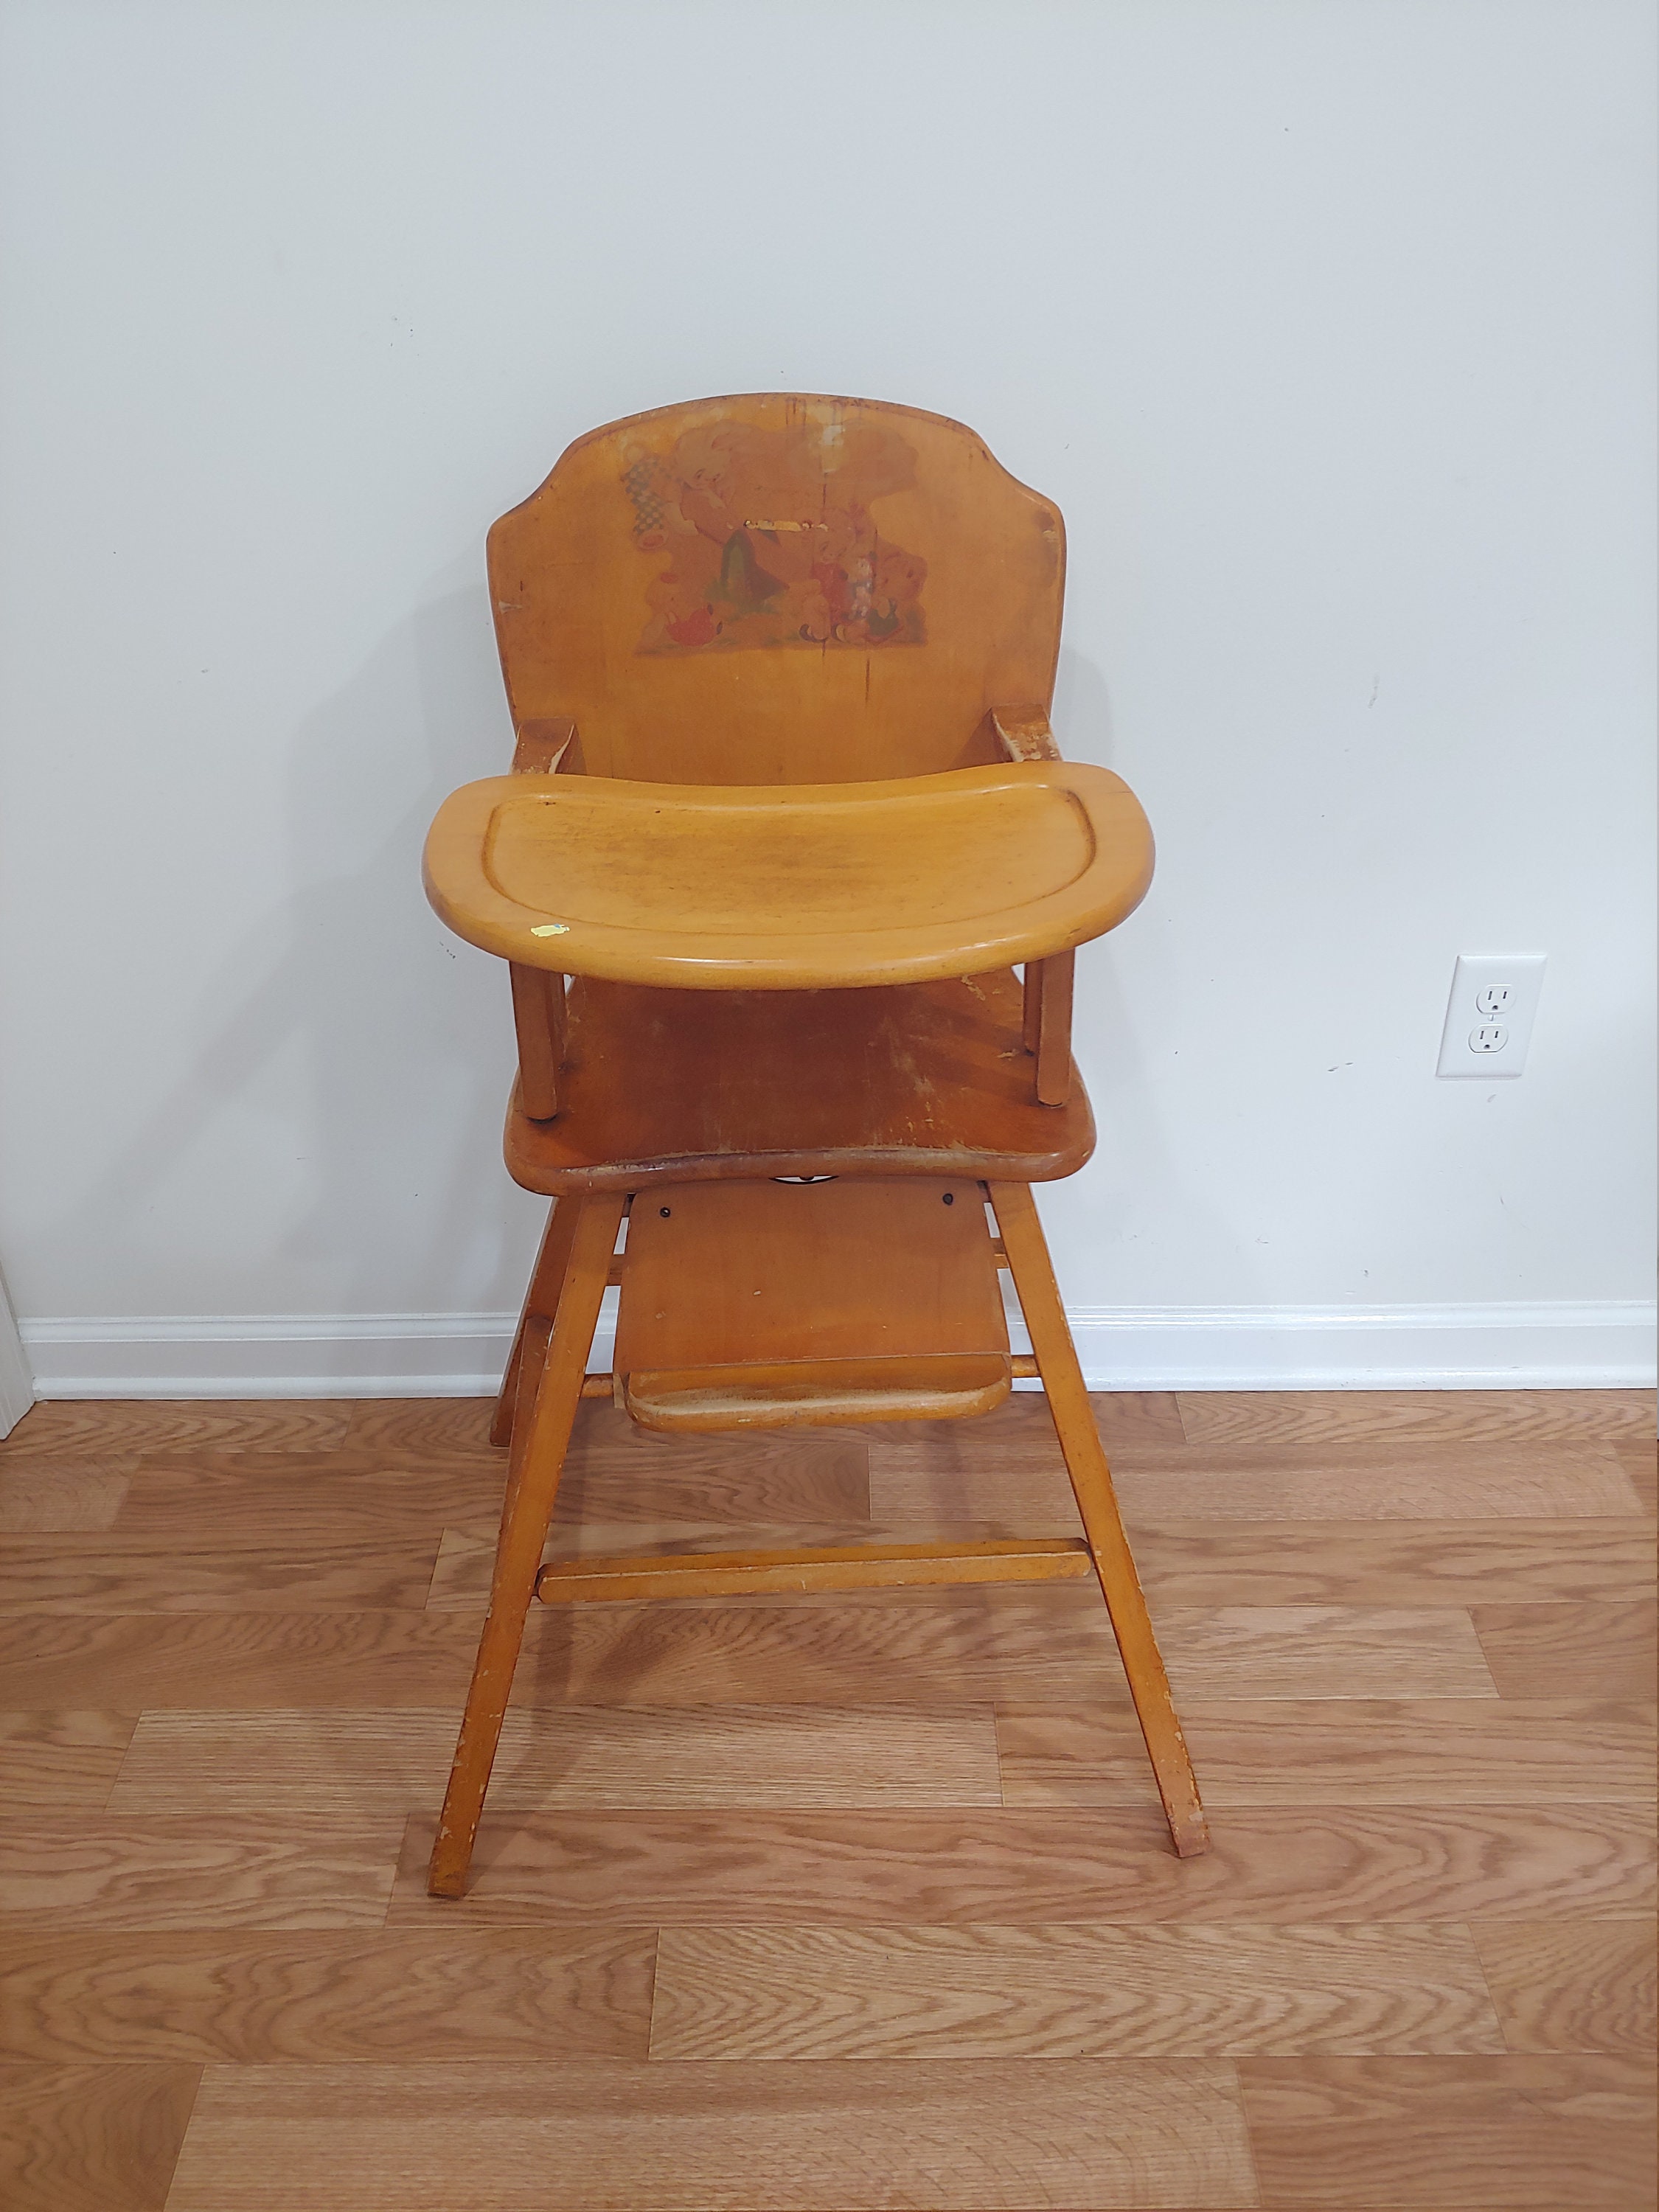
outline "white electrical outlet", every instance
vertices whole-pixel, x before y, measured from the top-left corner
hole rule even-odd
[[[1437,1070],[1439,1076],[1516,1077],[1522,1073],[1540,995],[1546,962],[1544,955],[1459,957],[1456,962]]]

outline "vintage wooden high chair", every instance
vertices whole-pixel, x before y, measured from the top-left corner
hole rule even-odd
[[[1097,1576],[1178,1854],[1206,1848],[1205,1818],[1031,1196],[1030,1183],[1071,1175],[1093,1150],[1093,1122],[1069,1050],[1073,948],[1121,921],[1148,887],[1153,843],[1139,805],[1116,775],[1061,761],[1047,723],[1062,612],[1063,527],[1054,506],[1011,477],[966,427],[918,410],[855,400],[763,393],[668,407],[600,428],[573,444],[540,489],[490,530],[488,567],[517,744],[514,771],[458,790],[437,814],[425,854],[430,900],[459,934],[508,961],[520,1067],[505,1134],[514,1179],[554,1200],[491,1431],[512,1449],[490,1602],[428,1875],[434,1895],[461,1894],[532,1598],[570,1602]],[[603,1394],[655,1431],[971,1416],[997,1405],[1018,1374],[1042,1378],[1078,1502],[1084,1538],[541,1560],[578,1399]],[[606,1283],[621,1285],[613,1373],[585,1372]],[[1011,1271],[1035,1355],[1010,1355],[998,1269]]]

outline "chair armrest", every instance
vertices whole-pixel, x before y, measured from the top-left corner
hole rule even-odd
[[[512,771],[516,774],[569,774],[584,772],[580,742],[575,721],[570,716],[527,720],[519,726]]]
[[[1003,752],[1010,761],[1060,761],[1062,757],[1052,732],[1046,710],[1035,703],[990,709],[989,718]]]

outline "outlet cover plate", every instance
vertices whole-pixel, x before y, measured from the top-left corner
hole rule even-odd
[[[1468,1077],[1487,1079],[1518,1077],[1522,1073],[1543,980],[1546,955],[1458,956],[1442,1037],[1437,1074],[1443,1077]]]

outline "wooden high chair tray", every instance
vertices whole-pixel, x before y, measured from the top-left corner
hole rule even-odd
[[[863,783],[759,786],[666,785],[583,775],[509,775],[465,785],[443,804],[427,841],[424,872],[430,901],[449,927],[477,945],[520,964],[618,981],[706,989],[813,988],[918,982],[973,974],[1063,952],[1113,927],[1140,902],[1152,877],[1153,841],[1138,801],[1115,774],[1087,764],[1044,760]]]

